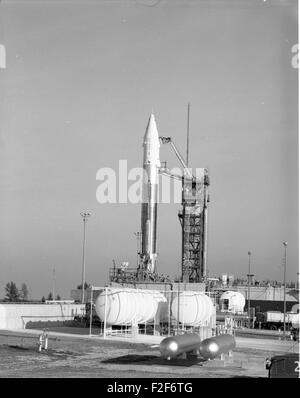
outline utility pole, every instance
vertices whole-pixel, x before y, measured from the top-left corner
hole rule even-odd
[[[92,214],[84,212],[80,214],[83,220],[83,227],[84,225],[83,232],[83,254],[82,273],[82,305],[84,302],[85,284],[85,261],[86,243],[86,222],[88,221],[88,217]]]
[[[250,271],[251,257],[251,253],[252,252],[248,251],[248,259],[249,257],[248,264],[248,326],[250,329],[251,325],[251,317],[250,296],[250,278],[251,276]]]
[[[285,341],[286,331],[286,274],[287,256],[287,248],[288,242],[283,242],[284,248],[284,314],[283,331],[283,338]]]

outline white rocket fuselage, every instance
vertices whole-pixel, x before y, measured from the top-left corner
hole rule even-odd
[[[155,272],[156,268],[155,264],[157,255],[156,252],[156,241],[157,219],[158,186],[158,173],[160,165],[160,159],[159,155],[160,141],[154,116],[152,113],[149,119],[144,138],[143,145],[144,150],[143,165],[144,172],[143,189],[143,199],[141,215],[142,247],[142,251],[141,255],[144,260],[144,264],[149,272]]]

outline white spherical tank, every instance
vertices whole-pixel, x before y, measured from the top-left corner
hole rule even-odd
[[[236,313],[240,313],[243,312],[245,304],[245,298],[243,294],[239,292],[233,291],[226,291],[221,295],[220,299],[220,303],[221,309],[226,310],[230,312]]]
[[[97,314],[102,321],[105,317],[105,300],[106,302],[106,321],[107,325],[125,325],[152,322],[159,309],[161,303],[163,303],[167,301],[164,295],[158,291],[140,289],[120,288],[112,288],[108,287],[106,296],[105,289],[101,291],[95,302],[95,309]]]
[[[194,326],[203,324],[208,321],[213,314],[214,310],[213,302],[208,296],[201,292],[185,291],[180,293],[172,300],[171,307],[171,311],[176,321],[177,321],[188,326]]]
[[[291,312],[294,313],[299,313],[299,304],[297,303],[298,304],[294,304],[291,309]]]

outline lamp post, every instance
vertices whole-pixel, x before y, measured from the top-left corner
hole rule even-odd
[[[250,315],[251,317],[250,310],[250,278],[251,276],[250,271],[251,257],[251,253],[252,252],[248,251],[248,326],[250,329],[251,322]]]
[[[82,295],[81,300],[83,305],[84,302],[85,282],[85,261],[86,243],[86,222],[88,221],[88,217],[92,214],[84,212],[80,214],[83,220],[83,227],[84,225],[83,232],[83,254],[82,273]]]
[[[283,330],[283,339],[285,339],[286,331],[286,274],[287,256],[287,248],[288,242],[283,242],[284,248],[284,313]]]

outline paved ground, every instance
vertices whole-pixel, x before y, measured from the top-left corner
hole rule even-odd
[[[81,335],[67,335],[63,333],[50,332],[49,350],[39,353],[37,349],[37,335],[41,332],[32,330],[20,331],[1,331],[0,333],[0,377],[107,377],[136,378],[140,377],[159,378],[194,377],[198,378],[259,377],[268,377],[265,368],[265,359],[277,353],[290,352],[298,352],[300,346],[288,341],[259,339],[236,337],[237,345],[232,358],[228,358],[224,361],[214,361],[204,362],[199,359],[195,360],[181,360],[167,361],[161,358],[157,347],[161,338],[154,336],[147,338],[142,335],[137,343],[127,338],[120,339],[116,337],[106,339]]]

